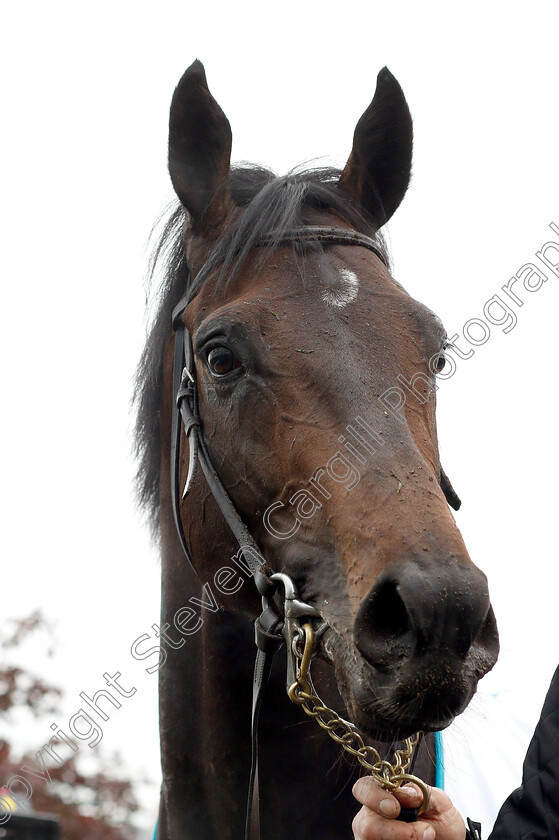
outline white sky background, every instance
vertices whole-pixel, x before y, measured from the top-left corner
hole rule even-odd
[[[130,643],[159,619],[159,571],[156,553],[134,510],[129,436],[131,380],[144,338],[144,289],[148,237],[153,221],[172,194],[165,166],[168,110],[174,85],[196,56],[205,63],[210,88],[232,122],[234,159],[267,163],[280,173],[303,161],[329,154],[341,165],[349,153],[355,123],[373,96],[377,71],[386,63],[401,82],[415,122],[414,178],[407,197],[389,226],[396,279],[441,316],[450,335],[482,312],[483,305],[550,238],[549,221],[559,223],[557,6],[553,3],[450,3],[285,3],[272,7],[254,3],[37,3],[11,4],[3,25],[2,231],[5,237],[2,264],[2,492],[3,616],[22,616],[38,605],[57,623],[58,652],[52,661],[30,652],[31,663],[66,688],[64,723],[81,706],[77,693],[102,688],[102,672],[119,670],[139,690],[105,726],[104,751],[118,750],[132,769],[147,772],[153,781],[145,803],[154,812],[159,782],[156,683],[129,654]],[[537,711],[557,660],[557,541],[556,344],[559,277],[526,298],[515,329],[507,336],[496,326],[490,338],[439,392],[439,435],[443,463],[464,503],[456,517],[474,561],[488,573],[502,638],[503,658],[496,675],[521,680]],[[40,746],[49,733],[46,725],[9,734],[25,747]]]

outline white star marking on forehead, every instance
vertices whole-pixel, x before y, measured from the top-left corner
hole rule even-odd
[[[359,279],[353,271],[343,268],[338,271],[338,281],[336,284],[337,288],[332,288],[325,291],[322,295],[322,300],[331,306],[342,308],[355,299],[359,289]]]

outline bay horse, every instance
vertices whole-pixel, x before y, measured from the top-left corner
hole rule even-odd
[[[380,230],[400,204],[410,181],[413,124],[401,87],[386,67],[378,75],[375,96],[356,126],[351,153],[344,169],[299,169],[282,178],[260,166],[230,166],[232,129],[209,90],[202,63],[195,61],[176,87],[170,112],[169,171],[179,203],[168,222],[154,257],[167,265],[154,320],[137,373],[137,447],[140,458],[139,493],[160,538],[162,562],[161,646],[159,659],[161,752],[163,777],[158,840],[239,840],[243,837],[250,768],[250,720],[255,618],[262,612],[260,594],[231,528],[242,527],[269,570],[287,575],[325,628],[313,664],[315,684],[327,704],[352,722],[367,739],[392,743],[417,731],[432,733],[449,725],[471,700],[478,681],[497,661],[498,637],[485,575],[472,563],[449,507],[460,504],[440,464],[435,421],[435,374],[443,368],[446,335],[440,320],[393,280]],[[339,840],[348,836],[356,807],[350,789],[360,769],[285,695],[283,665],[277,656],[262,714],[260,744],[261,821],[264,840]],[[197,408],[186,417],[186,430],[176,426],[176,359],[172,333],[178,331],[193,348],[177,390],[195,387]],[[432,744],[426,735],[417,768],[432,783]],[[196,433],[213,467],[204,474],[191,455]],[[227,521],[210,484],[220,481],[234,512]],[[176,480],[189,491],[176,500],[169,476],[174,462]]]

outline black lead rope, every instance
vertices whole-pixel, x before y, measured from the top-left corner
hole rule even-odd
[[[266,687],[268,683],[274,659],[274,655],[283,643],[283,637],[279,632],[283,622],[272,607],[268,607],[255,622],[255,639],[257,650],[254,672],[251,730],[251,767],[247,803],[245,831],[245,840],[260,840],[259,775],[258,747],[260,714]]]
[[[251,731],[251,767],[247,803],[245,833],[245,840],[257,840],[260,836],[259,778],[258,741],[260,712],[267,684],[270,676],[273,660],[273,652],[268,652],[258,649],[256,655],[254,671]]]
[[[400,812],[396,819],[407,823],[416,822],[419,818],[419,808],[401,808]],[[412,775],[413,775],[423,737],[423,733],[420,733],[419,739],[417,743],[412,761],[407,772]]]

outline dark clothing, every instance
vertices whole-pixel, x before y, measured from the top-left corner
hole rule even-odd
[[[522,785],[510,795],[501,808],[489,840],[559,840],[559,667],[553,676],[540,717],[524,761]]]

